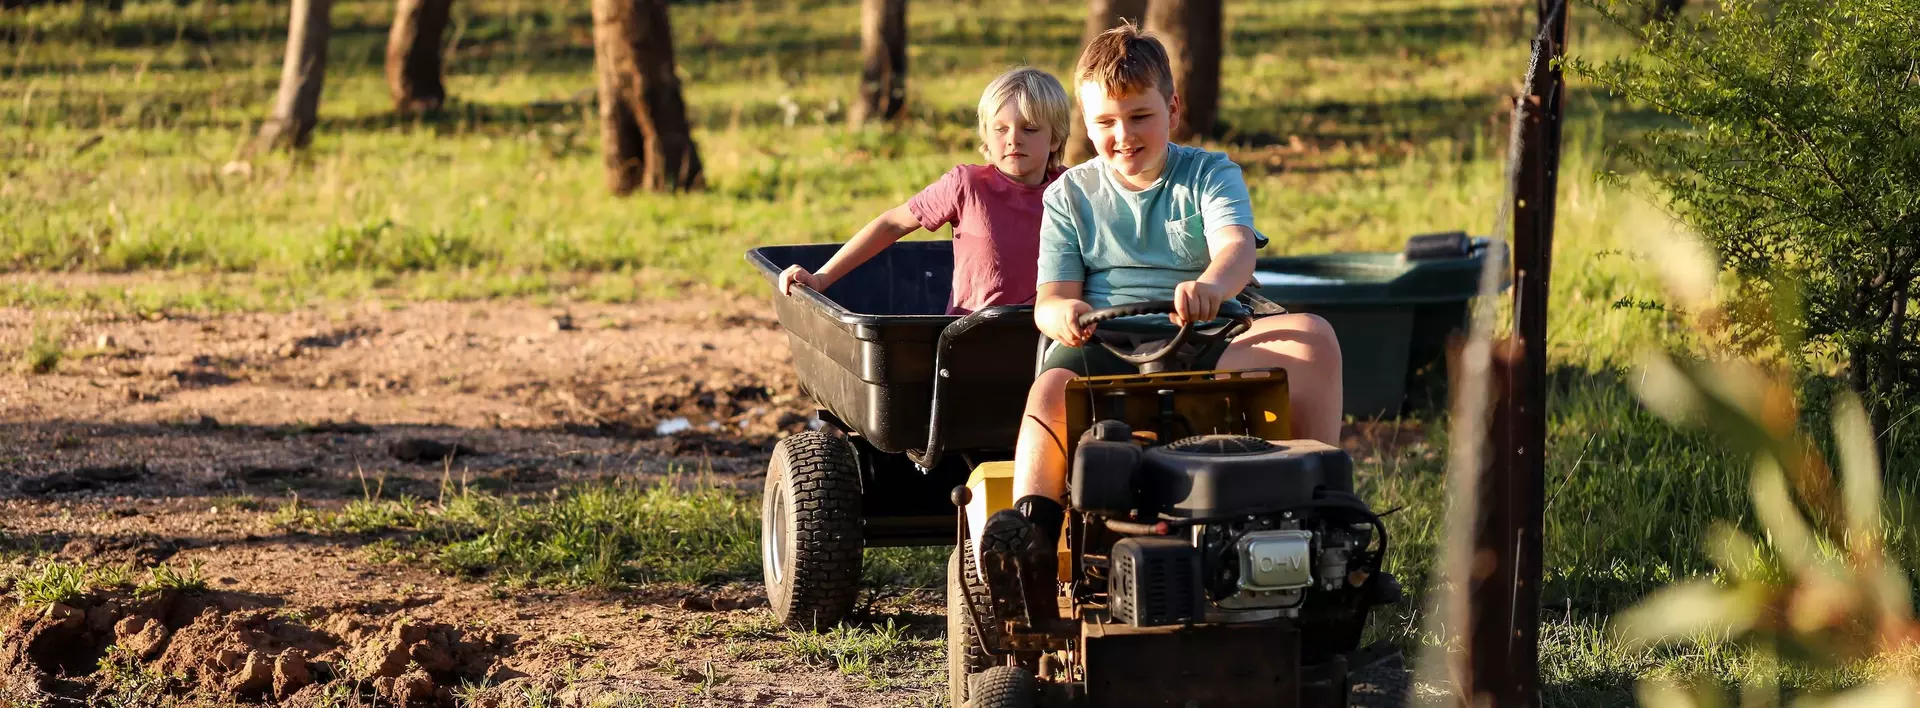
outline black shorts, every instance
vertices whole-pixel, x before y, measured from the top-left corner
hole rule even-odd
[[[1066,368],[1081,376],[1133,375],[1139,373],[1138,368],[1121,359],[1097,342],[1089,342],[1085,347],[1072,347],[1053,342],[1048,347],[1043,362],[1043,369]],[[1192,371],[1214,370],[1228,346],[1225,341],[1216,341],[1196,354]],[[1122,332],[1103,334],[1108,338],[1121,337],[1126,340],[1122,348],[1138,348],[1141,344],[1170,340],[1172,329],[1166,332],[1144,333]],[[1190,343],[1182,345],[1186,354],[1193,355],[1198,344]]]

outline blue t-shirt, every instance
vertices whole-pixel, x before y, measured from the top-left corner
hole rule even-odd
[[[1084,282],[1083,300],[1096,308],[1141,301],[1171,299],[1177,284],[1199,278],[1211,261],[1206,237],[1228,226],[1253,227],[1250,199],[1239,167],[1223,154],[1170,143],[1166,164],[1157,182],[1138,192],[1122,186],[1102,160],[1097,157],[1069,169],[1045,191],[1040,236],[1038,283],[1075,281]],[[1256,231],[1256,247],[1264,247],[1267,240]]]

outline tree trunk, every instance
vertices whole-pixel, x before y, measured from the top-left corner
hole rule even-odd
[[[906,102],[907,59],[906,0],[862,0],[862,44],[863,66],[859,95],[850,116],[855,125],[872,120],[891,121],[903,115]]]
[[[1147,0],[1091,0],[1080,46],[1084,49],[1099,34],[1125,23],[1139,24],[1146,9]],[[1096,154],[1088,137],[1086,128],[1079,109],[1079,101],[1075,99],[1070,119],[1071,135],[1067,144],[1066,160],[1069,165],[1083,162]],[[1078,95],[1077,77],[1065,77],[1068,91],[1074,96]]]
[[[1906,393],[1901,368],[1909,348],[1905,333],[1907,314],[1908,289],[1912,279],[1911,273],[1903,273],[1890,296],[1890,314],[1888,328],[1883,345],[1881,369],[1878,375],[1879,387],[1874,400],[1869,405],[1869,420],[1877,443],[1879,458],[1884,463],[1890,459],[1892,435],[1889,428],[1896,398]]]
[[[676,71],[666,0],[592,0],[596,68],[605,164],[609,189],[621,196],[637,188],[652,191],[683,191],[704,188],[701,162],[690,129]]]
[[[386,79],[396,112],[436,111],[444,104],[446,93],[443,82],[442,53],[442,37],[448,22],[452,0],[397,0],[395,16],[390,31],[385,60]]]
[[[1649,18],[1653,21],[1665,23],[1671,23],[1684,8],[1687,0],[1654,0],[1649,9]]]
[[[262,127],[256,139],[256,147],[302,149],[310,143],[312,130],[317,121],[317,112],[322,92],[330,32],[329,14],[332,0],[292,0],[290,25],[280,85],[269,119]]]
[[[1223,24],[1223,0],[1152,0],[1147,15],[1146,27],[1160,36],[1169,53],[1177,91],[1182,103],[1182,115],[1171,136],[1174,141],[1186,141],[1196,137],[1208,137],[1214,135],[1218,104]]]

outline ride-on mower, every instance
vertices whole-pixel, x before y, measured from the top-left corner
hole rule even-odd
[[[1069,401],[1072,512],[1048,579],[1030,557],[972,554],[965,531],[1012,504],[1010,458],[1042,343],[1028,306],[994,306],[963,316],[945,315],[953,260],[949,242],[896,243],[822,293],[803,287],[773,299],[803,392],[820,406],[816,429],[786,437],[774,449],[766,480],[761,539],[767,594],[776,619],[793,628],[825,628],[845,619],[857,600],[865,547],[955,545],[948,571],[949,693],[954,706],[1086,705],[1267,706],[1392,705],[1407,686],[1395,654],[1357,647],[1368,610],[1398,594],[1382,567],[1388,542],[1383,525],[1355,492],[1349,458],[1336,447],[1290,439],[1284,371],[1186,372],[1199,345],[1234,336],[1250,313],[1234,309],[1221,321],[1184,333],[1139,304],[1091,314],[1105,333],[1156,327],[1168,341],[1125,353],[1144,374],[1075,380]],[[1441,359],[1444,337],[1464,320],[1485,257],[1500,257],[1498,243],[1448,234],[1415,238],[1403,252],[1260,259],[1261,293],[1291,310],[1318,313],[1331,322],[1342,347],[1346,413],[1358,417],[1396,414]],[[817,270],[837,248],[835,244],[756,247],[747,257],[771,283],[790,264]],[[1380,680],[1353,681],[1363,666]],[[997,569],[982,575],[975,559]]]
[[[986,708],[1033,706],[1290,706],[1345,708],[1349,703],[1349,659],[1358,651],[1369,608],[1400,600],[1400,585],[1382,568],[1387,548],[1386,526],[1354,491],[1351,461],[1343,450],[1317,441],[1290,439],[1286,371],[1191,371],[1193,355],[1246,329],[1252,317],[1237,306],[1212,328],[1128,325],[1124,317],[1172,313],[1172,301],[1106,307],[1083,315],[1082,326],[1103,322],[1094,339],[1147,374],[1077,378],[1069,386],[1070,513],[1057,550],[979,552],[977,569],[967,530],[1011,503],[1011,462],[984,462],[952,496],[961,520],[949,572],[949,692],[954,704]],[[1168,335],[1134,350],[1121,350],[1113,334],[1153,335],[1157,328]]]

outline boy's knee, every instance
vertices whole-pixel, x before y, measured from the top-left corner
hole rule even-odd
[[[1289,349],[1303,361],[1340,360],[1340,345],[1334,330],[1327,320],[1317,314],[1302,313],[1288,316],[1286,320],[1277,323],[1276,329],[1286,332],[1278,340],[1289,344]]]
[[[1340,349],[1340,345],[1332,325],[1322,317],[1316,314],[1304,314],[1303,332],[1307,335],[1306,341],[1312,348],[1328,352],[1337,360]]]
[[[1077,375],[1074,371],[1062,368],[1047,369],[1039,375],[1030,389],[1029,402],[1036,404],[1050,403],[1056,401],[1064,401],[1066,387]]]

